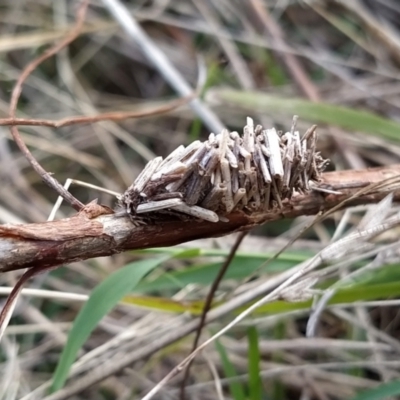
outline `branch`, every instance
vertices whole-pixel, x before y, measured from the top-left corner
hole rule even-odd
[[[334,209],[369,203],[376,203],[392,191],[395,201],[400,201],[400,164],[364,170],[331,172],[322,174],[318,188],[328,190],[333,193],[325,193],[318,191],[312,191],[305,194],[297,194],[283,201],[282,207],[249,215],[240,210],[230,214],[225,222],[211,222],[191,219],[184,221],[171,218],[135,227],[128,217],[121,217],[112,210],[92,202],[71,218],[48,222],[16,225],[7,224],[0,226],[0,272],[36,267],[44,268],[102,256],[107,256],[130,250],[170,246],[197,239],[223,236],[234,232],[247,230],[267,222],[287,218],[292,218],[304,215],[314,215],[321,211],[326,212]]]
[[[72,125],[94,123],[104,121],[120,121],[132,118],[141,118],[158,115],[172,111],[181,106],[186,104],[196,96],[194,92],[191,96],[183,97],[176,100],[173,100],[158,107],[135,111],[119,112],[120,111],[104,113],[92,116],[72,116],[56,120],[42,119],[18,118],[0,118],[0,126],[41,126],[59,128]]]
[[[22,92],[22,87],[25,81],[32,72],[45,60],[56,54],[74,40],[79,34],[84,22],[89,2],[88,0],[83,0],[77,11],[75,25],[64,39],[59,43],[50,48],[40,56],[29,63],[24,69],[18,79],[12,92],[9,110],[9,116],[11,120],[15,119],[18,101]],[[73,196],[54,178],[42,167],[34,157],[22,139],[18,130],[17,126],[11,126],[10,129],[13,139],[32,167],[42,178],[47,185],[52,188],[62,197],[77,210],[82,209],[83,205],[80,201]]]

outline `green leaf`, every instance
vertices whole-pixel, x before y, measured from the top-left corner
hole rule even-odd
[[[208,285],[212,283],[217,275],[222,263],[213,262],[199,265],[195,265],[185,269],[162,274],[151,281],[147,280],[140,283],[136,289],[137,293],[146,293],[180,289],[189,284],[193,284]],[[246,254],[242,255],[238,255],[234,258],[223,279],[225,280],[232,279],[242,279],[246,278],[259,269],[270,256],[270,254],[256,254],[252,255]],[[259,272],[268,272],[272,273],[284,271],[305,260],[310,255],[305,253],[303,255],[286,253],[281,255],[275,260],[274,260]],[[216,252],[209,255],[220,255],[220,253]]]
[[[88,300],[77,315],[53,377],[51,392],[58,390],[63,387],[67,378],[70,368],[74,361],[79,350],[86,341],[101,319],[126,295],[131,292],[145,275],[170,257],[165,255],[161,257],[137,261],[129,264],[110,275],[93,290]]]
[[[290,117],[296,114],[302,119],[317,123],[339,126],[345,129],[362,132],[398,142],[400,139],[400,124],[389,119],[381,117],[371,112],[349,108],[341,106],[324,103],[316,103],[306,100],[298,98],[287,98],[275,95],[267,94],[255,91],[242,91],[230,89],[214,89],[209,91],[210,97],[225,105],[243,108],[246,112],[253,113],[261,112],[271,114],[278,113]]]
[[[216,340],[215,343],[216,348],[220,356],[223,369],[225,374],[227,378],[233,378],[237,377],[237,373],[234,366],[231,362],[224,347],[219,340]],[[246,400],[245,392],[242,385],[238,382],[233,379],[229,384],[230,392],[232,397],[236,400]]]
[[[386,399],[391,396],[398,395],[400,394],[400,380],[387,383],[383,384],[373,389],[368,390],[360,393],[350,400],[382,400]]]
[[[204,308],[204,301],[201,300],[197,301],[187,301],[189,300],[180,301],[165,297],[140,296],[136,295],[127,295],[122,298],[120,303],[127,304],[142,307],[149,309],[167,312],[172,313],[182,313],[187,312],[193,315],[201,315]],[[213,305],[219,303],[213,302]]]
[[[249,366],[248,364],[249,376],[249,400],[262,400],[262,387],[260,375],[260,354],[258,344],[258,333],[256,327],[252,326],[248,328],[247,334],[249,350],[248,353],[248,358]]]

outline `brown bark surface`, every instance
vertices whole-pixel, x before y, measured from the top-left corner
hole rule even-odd
[[[282,209],[275,209],[268,212],[248,215],[243,212],[236,212],[229,215],[228,222],[219,222],[215,223],[197,220],[185,221],[176,220],[166,221],[135,227],[128,218],[118,217],[109,209],[91,202],[81,211],[70,218],[49,222],[14,225],[8,224],[0,226],[0,272],[36,267],[50,267],[101,256],[109,256],[123,251],[173,245],[196,239],[221,236],[240,230],[246,230],[269,221],[306,215],[312,215],[322,211],[329,211],[345,200],[343,207],[369,203],[376,203],[392,191],[396,202],[400,200],[400,188],[395,177],[400,177],[400,164],[391,166],[355,171],[328,172],[323,174],[319,187],[342,193],[337,194],[315,191],[305,194],[299,194],[284,202]],[[375,185],[392,178],[393,182]]]

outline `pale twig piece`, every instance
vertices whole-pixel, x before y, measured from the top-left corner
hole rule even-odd
[[[185,151],[185,147],[182,145],[181,145],[178,147],[163,160],[160,165],[159,168],[162,168],[169,164],[174,162],[180,160],[182,156]],[[200,141],[196,141],[199,142],[200,145]]]
[[[239,185],[238,170],[237,168],[233,168],[231,172],[231,183],[232,193],[236,194],[239,189]]]
[[[320,187],[313,181],[308,181],[308,188],[312,189],[310,190],[318,191],[324,193],[332,194],[336,195],[340,195],[343,193],[341,192],[332,190],[325,188]]]
[[[234,131],[230,132],[230,138],[234,140],[237,140],[235,139],[240,138],[240,136],[238,132],[237,131]]]
[[[261,150],[265,157],[269,158],[271,156],[271,152],[270,151],[264,144],[260,144],[260,146]]]
[[[233,198],[233,201],[234,207],[239,203],[246,194],[246,190],[244,188],[240,188],[235,194]]]
[[[300,146],[301,156],[299,170],[300,168],[299,176],[299,180],[300,180],[299,184],[301,184],[302,188],[309,191],[307,174],[305,168],[307,163],[306,152],[306,145],[304,142],[300,142]]]
[[[248,198],[247,193],[245,193],[241,200],[241,203],[244,205],[242,206],[247,206],[248,204]]]
[[[176,199],[171,199],[156,201],[152,201],[145,203],[139,204],[136,211],[139,214],[157,211],[164,209],[171,208],[178,206],[184,203],[181,199],[174,198]]]
[[[219,155],[218,151],[207,143],[206,146],[208,151],[207,152],[199,162],[199,169],[198,173],[199,175],[203,175],[207,173],[211,176],[211,173],[219,161]]]
[[[269,159],[269,164],[272,177],[277,178],[282,180],[284,173],[281,155],[280,144],[279,145],[280,140],[275,128],[264,130],[265,145],[267,149],[270,154]]]
[[[214,212],[198,206],[189,206],[183,203],[179,205],[172,208],[172,209],[198,218],[201,219],[212,222],[218,222],[219,220],[218,215]]]
[[[113,196],[118,199],[120,199],[122,195],[121,193],[110,190],[90,183],[74,179],[68,178],[63,186],[67,190],[68,190],[71,184],[79,185],[80,186],[85,187],[96,190],[97,191],[109,194]],[[59,196],[56,201],[49,216],[47,220],[50,221],[54,220],[56,212],[57,212],[61,205],[63,200],[63,197]]]
[[[222,183],[221,170],[218,166],[214,172],[214,178],[213,185],[217,186],[218,185],[221,183]]]
[[[300,183],[301,182],[297,182],[298,178],[300,175],[302,170],[300,165],[302,157],[301,156],[302,152],[300,140],[300,136],[298,131],[296,131],[292,134],[293,142],[293,162],[291,167],[292,171],[292,173],[290,181],[288,186],[293,189],[296,185],[299,190],[301,186]]]
[[[256,137],[262,133],[262,128],[263,130],[262,124],[261,126],[260,124],[256,126],[254,130],[254,133]]]
[[[249,153],[253,153],[254,152],[255,142],[254,127],[254,123],[252,119],[248,117],[247,118],[247,124],[244,128],[243,145],[243,146]]]
[[[178,160],[183,162],[189,157],[196,151],[201,147],[203,146],[203,143],[201,141],[197,140],[193,142],[190,145],[185,148],[181,156]]]
[[[239,146],[239,150],[240,154],[244,157],[244,168],[246,171],[250,171],[251,169],[251,153],[248,152],[243,146]]]
[[[175,192],[183,186],[197,165],[197,161],[196,163],[188,164],[184,164],[188,167],[186,171],[180,179],[167,185],[166,188],[169,192]]]
[[[224,197],[227,190],[226,185],[221,183],[217,185],[214,185],[212,189],[207,195],[201,203],[201,207],[214,211],[215,210],[217,210],[221,203],[222,198]]]
[[[238,168],[238,162],[237,158],[233,152],[229,147],[227,147],[225,156],[229,163],[232,168]]]
[[[174,162],[174,163],[166,165],[154,173],[151,178],[151,181],[155,181],[161,179],[163,175],[175,175],[182,174],[187,171],[188,167],[180,161],[179,161]]]
[[[120,195],[121,197],[121,193],[105,188],[86,182],[74,179],[70,179],[71,183],[74,184],[84,187],[85,187],[104,193],[109,194],[118,198]],[[68,178],[67,181],[69,180]]]
[[[241,141],[241,138],[238,136],[234,138],[234,143],[232,151],[237,160],[239,161],[240,149],[239,149]]]
[[[150,180],[152,176],[162,161],[162,157],[156,157],[156,158],[148,162],[148,163],[142,172],[135,181],[133,185],[133,189],[140,193],[142,192],[146,185]]]
[[[283,163],[283,178],[284,176],[283,184],[286,189],[290,191],[290,187],[289,184],[292,172],[292,166],[294,154],[294,146],[292,134],[289,132],[284,135],[284,137],[287,141],[286,146]]]
[[[257,152],[259,165],[265,184],[267,184],[271,183],[271,176],[265,159],[260,148],[261,147],[257,147]]]
[[[308,141],[311,136],[314,135],[315,131],[316,131],[317,125],[313,125],[308,129],[304,135],[301,139],[302,143],[304,141]]]
[[[63,201],[63,197],[59,196],[58,197],[49,215],[48,220],[52,221],[53,220],[54,220],[56,213],[60,207]],[[65,189],[68,190],[72,182],[72,179],[68,178],[65,183],[64,186]]]
[[[208,137],[208,140],[210,144],[214,144],[216,141],[216,135],[214,133],[210,133]]]
[[[245,160],[247,159],[251,159],[251,156],[250,152],[247,151],[244,147],[239,144],[238,146],[239,148],[239,153]]]
[[[189,167],[193,164],[197,162],[198,163],[205,155],[208,151],[209,151],[210,147],[208,143],[201,143],[203,144],[199,147],[197,149],[188,159],[182,160],[181,161],[186,165]]]
[[[228,147],[229,131],[226,129],[225,128],[222,132],[220,139],[219,146],[219,159],[222,160],[225,156]]]
[[[198,175],[194,173],[188,180],[184,198],[187,205],[191,206],[195,205],[198,201],[205,186],[210,179],[210,177],[205,175]]]
[[[309,173],[313,172],[311,167],[313,166],[314,162],[314,157],[316,145],[317,135],[315,129],[311,129],[306,132],[305,136],[307,136],[307,146],[308,148],[307,153],[308,151],[307,158],[307,163],[305,168],[309,177],[309,178],[313,179],[314,177]],[[315,127],[317,126],[312,126]]]
[[[234,207],[233,199],[232,197],[231,176],[230,172],[229,163],[226,159],[222,159],[220,162],[221,171],[223,180],[223,183],[226,185],[227,189],[225,197],[225,204],[226,210],[228,213],[232,211]]]

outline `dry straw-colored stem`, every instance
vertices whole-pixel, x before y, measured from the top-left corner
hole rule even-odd
[[[83,210],[70,218],[50,222],[15,225],[8,224],[0,226],[0,272],[4,272],[33,267],[46,268],[101,256],[107,256],[129,250],[175,245],[192,240],[226,235],[241,230],[248,230],[265,222],[304,215],[313,215],[319,212],[332,210],[344,201],[346,207],[362,204],[379,202],[389,192],[393,192],[395,202],[400,200],[400,164],[391,166],[356,171],[324,172],[319,187],[339,193],[327,193],[312,191],[302,195],[297,195],[283,201],[282,207],[249,215],[241,211],[230,214],[226,222],[210,222],[203,220],[188,221],[174,220],[156,221],[152,224],[134,226],[128,217],[118,217],[112,210],[93,203],[85,206]]]

